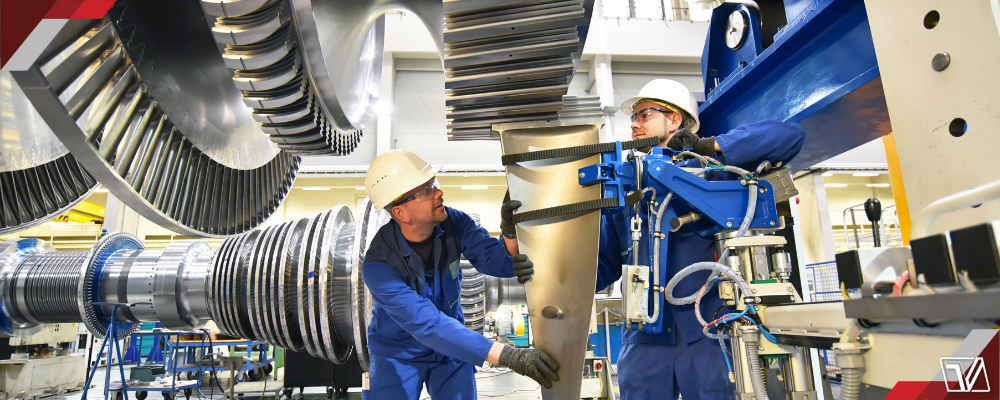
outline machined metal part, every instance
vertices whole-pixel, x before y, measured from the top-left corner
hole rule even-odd
[[[589,326],[593,311],[592,306],[596,276],[600,212],[592,211],[524,222],[517,225],[517,235],[520,251],[529,255],[534,263],[546,266],[536,270],[532,280],[525,284],[529,311],[536,347],[546,352],[561,364],[560,381],[554,382],[551,389],[541,389],[545,400],[565,400],[579,398],[585,354],[579,350],[586,347]],[[578,183],[578,169],[601,162],[597,155],[538,160],[508,165],[506,169],[511,198],[522,202],[521,212],[598,199],[602,197],[600,186],[581,187]],[[556,121],[548,123],[527,123],[499,124],[492,127],[500,133],[504,155],[598,143],[602,119],[579,121]],[[572,236],[572,241],[559,239]]]
[[[192,330],[213,319],[224,334],[260,341],[316,356],[337,363],[346,363],[355,352],[364,369],[368,369],[367,333],[373,302],[359,271],[369,242],[390,217],[382,210],[374,210],[369,199],[364,199],[362,219],[353,222],[350,210],[342,205],[309,218],[299,218],[227,239],[216,251],[199,241],[178,241],[164,250],[145,250],[134,236],[118,232],[103,237],[90,251],[68,252],[53,251],[50,245],[34,239],[18,239],[0,243],[0,331],[7,335],[25,335],[49,323],[83,322],[96,336],[103,337],[111,323],[117,324],[123,339],[141,322],[161,321],[166,328]],[[513,278],[501,280],[503,299],[517,298],[520,285]],[[122,305],[112,319],[111,313],[115,304]]]
[[[369,367],[369,356],[367,346],[367,330],[371,317],[373,299],[365,284],[361,271],[361,265],[372,236],[383,225],[378,223],[380,210],[375,210],[370,198],[365,198],[358,211],[360,216],[355,228],[352,254],[353,258],[350,278],[351,284],[351,303],[352,311],[351,318],[353,325],[355,351],[359,362],[363,370],[367,371]]]
[[[40,325],[26,321],[15,322],[10,317],[14,311],[14,306],[13,302],[15,298],[12,293],[12,283],[14,279],[14,273],[24,259],[33,254],[39,252],[54,251],[52,245],[44,241],[36,239],[20,238],[22,239],[10,239],[0,243],[0,335],[12,335],[16,336],[33,334],[41,329]]]
[[[81,166],[44,122],[9,72],[3,71],[0,76],[0,123],[4,128],[4,134],[0,141],[0,234],[6,234],[34,227],[64,213],[85,199],[97,185],[97,181]]]
[[[463,0],[444,2],[444,55],[448,140],[498,139],[491,128],[491,124],[521,121],[555,119],[563,107],[570,80],[579,62],[591,17],[593,0],[552,0],[538,1],[510,0],[500,1]]]
[[[128,336],[138,328],[136,324],[129,322],[121,322],[117,320],[118,315],[110,315],[115,306],[91,304],[102,301],[100,294],[100,286],[102,282],[103,272],[110,258],[120,251],[144,249],[142,243],[135,236],[125,233],[112,233],[101,238],[89,252],[83,262],[73,266],[79,270],[79,277],[76,282],[65,281],[68,287],[62,290],[70,289],[76,283],[76,301],[80,319],[90,331],[100,338],[106,336],[111,323],[117,324],[118,339],[123,339]],[[68,321],[47,321],[51,322],[70,322]]]
[[[223,237],[248,231],[262,223],[276,208],[290,188],[299,164],[298,156],[272,150],[258,163],[243,159],[248,164],[232,166],[201,147],[208,139],[201,137],[194,141],[184,130],[192,117],[186,114],[176,117],[164,111],[177,104],[168,97],[158,100],[145,79],[155,75],[143,73],[133,59],[145,59],[140,52],[135,58],[119,40],[115,25],[105,21],[89,29],[62,38],[64,42],[51,45],[59,50],[57,56],[43,60],[26,71],[12,72],[14,80],[48,127],[60,140],[86,172],[64,159],[65,169],[50,167],[48,181],[63,180],[63,186],[76,188],[71,197],[64,189],[63,197],[77,200],[99,181],[118,199],[151,221],[176,232],[198,237]],[[134,32],[134,25],[122,27]]]
[[[866,298],[844,301],[844,309],[848,318],[865,318],[876,322],[891,320],[925,319],[929,321],[946,321],[972,319],[1000,319],[1000,310],[993,305],[1000,303],[1000,290],[994,289],[975,292],[955,292],[918,296],[904,296],[900,297],[884,296],[877,298]]]
[[[231,70],[231,78],[236,88],[242,91],[243,103],[253,109],[252,115],[272,142],[289,152],[305,155],[349,155],[359,144],[362,132],[372,119],[381,79],[384,21],[382,6],[360,2],[326,2],[307,0],[242,1],[235,8],[228,2],[202,0],[202,5],[212,24],[212,37],[224,48],[221,61]]]

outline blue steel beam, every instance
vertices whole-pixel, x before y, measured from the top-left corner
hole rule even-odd
[[[747,123],[769,119],[800,123],[805,128],[807,137],[802,151],[792,164],[792,169],[801,170],[891,132],[890,124],[873,43],[863,0],[818,0],[812,2],[786,1],[786,10],[790,13],[801,10],[775,37],[774,44],[761,51],[754,47],[762,40],[751,36],[760,34],[758,30],[752,29],[744,46],[734,51],[725,46],[725,22],[731,12],[746,6],[727,3],[714,11],[702,59],[706,101],[700,106],[701,136],[715,136]],[[751,26],[757,26],[756,20],[752,19]]]

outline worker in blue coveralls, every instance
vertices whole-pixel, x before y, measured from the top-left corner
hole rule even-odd
[[[684,400],[732,399],[735,385],[730,380],[723,353],[717,340],[706,338],[694,313],[694,304],[678,306],[668,303],[662,312],[663,330],[657,335],[623,329],[622,346],[618,361],[618,376],[622,400],[675,399],[680,395]],[[699,123],[697,102],[685,86],[673,80],[656,79],[644,86],[637,96],[625,101],[620,108],[631,117],[632,139],[660,137],[660,146],[677,150],[686,149],[753,172],[763,160],[786,163],[799,153],[804,141],[804,130],[797,124],[771,120],[747,124],[715,137],[700,138],[697,134]],[[630,258],[630,233],[624,209],[608,209],[602,214],[597,290],[601,290],[621,279],[623,263]],[[717,256],[712,238],[703,238],[683,228],[677,232],[667,233],[667,282],[680,270],[696,262],[715,261]],[[676,296],[686,296],[699,290],[708,278],[709,271],[702,271],[682,281],[675,289]],[[706,319],[712,320],[712,313],[723,308],[717,290],[709,290],[702,300],[700,307]],[[739,179],[734,173],[710,172],[705,179],[712,180]],[[690,160],[692,164],[683,166],[698,167],[696,160]]]
[[[393,220],[380,228],[368,248],[361,269],[364,280],[374,299],[368,335],[370,389],[363,391],[363,399],[417,400],[426,384],[428,393],[435,399],[476,400],[475,367],[487,361],[506,367],[547,387],[557,380],[558,364],[543,352],[533,348],[521,349],[496,343],[465,327],[460,301],[462,272],[459,265],[462,254],[482,273],[499,277],[516,277],[522,285],[533,274],[533,265],[526,255],[518,254],[517,240],[492,238],[465,213],[445,206],[442,192],[435,178],[441,167],[434,168],[408,150],[394,150],[378,156],[369,167],[365,183],[368,194],[375,208],[388,210]]]

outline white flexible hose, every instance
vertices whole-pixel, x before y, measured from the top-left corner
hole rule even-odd
[[[856,400],[859,398],[861,381],[861,373],[860,368],[841,368],[841,376],[842,380],[840,398],[842,400]]]
[[[745,280],[733,269],[723,264],[709,261],[705,262],[699,262],[691,265],[681,270],[667,283],[666,294],[670,299],[674,299],[672,293],[677,284],[686,277],[691,274],[698,271],[705,270],[717,271],[727,276],[731,281],[735,282],[743,293],[750,293],[750,290]],[[704,325],[709,324],[696,312],[697,319]]]
[[[748,366],[751,383],[755,394],[756,400],[769,400],[760,365],[760,359],[758,353],[758,348],[756,343],[749,342],[745,342],[745,347]],[[846,400],[843,393],[846,388],[846,384],[842,387],[841,398],[842,400]]]
[[[747,208],[747,212],[735,237],[742,237],[748,229],[754,215],[757,196],[757,185],[748,185],[749,189],[749,200]],[[694,303],[699,297],[699,292],[693,293],[685,297],[679,298],[673,296],[672,289],[683,277],[681,272],[688,270],[685,268],[674,277],[671,281],[674,285],[669,284],[666,293],[667,301],[675,305],[684,305]],[[659,240],[654,247],[654,265],[658,265],[658,248]],[[728,248],[720,256],[719,263],[724,262],[725,255],[728,255]],[[718,275],[713,273],[709,278],[709,281]],[[698,315],[699,320],[702,321],[701,315]],[[749,293],[748,289],[745,293]]]

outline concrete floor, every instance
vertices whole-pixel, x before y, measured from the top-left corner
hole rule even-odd
[[[538,384],[531,379],[512,372],[489,372],[485,371],[477,374],[477,386],[479,399],[520,400],[541,400],[540,388]],[[104,399],[104,393],[106,370],[102,368],[96,371],[91,387],[88,391],[86,400],[97,400]],[[321,387],[311,387],[304,390],[302,395],[295,388],[292,400],[321,400],[327,398],[326,389]],[[200,397],[197,391],[193,392],[192,399],[207,399],[222,400],[226,397],[220,392],[219,388],[210,386],[206,374],[202,386],[202,392],[205,397]],[[47,400],[81,400],[82,390],[43,398]],[[279,386],[281,382],[283,369],[279,369],[279,381],[273,380],[273,372],[266,381],[267,390],[270,391]],[[351,389],[346,399],[361,399],[361,389]],[[150,392],[146,400],[162,400],[161,393]],[[247,400],[255,400],[260,398],[260,394],[248,393],[243,397]],[[228,390],[228,375],[220,378],[222,387]],[[112,381],[118,380],[118,369],[112,369]],[[425,400],[430,398],[425,389],[420,399]],[[177,399],[184,399],[183,393],[178,393]],[[129,399],[135,399],[133,392],[129,392]],[[126,366],[125,373],[128,377],[130,367]],[[271,395],[266,395],[265,399],[272,399]],[[111,393],[110,398],[114,399],[115,393]]]

